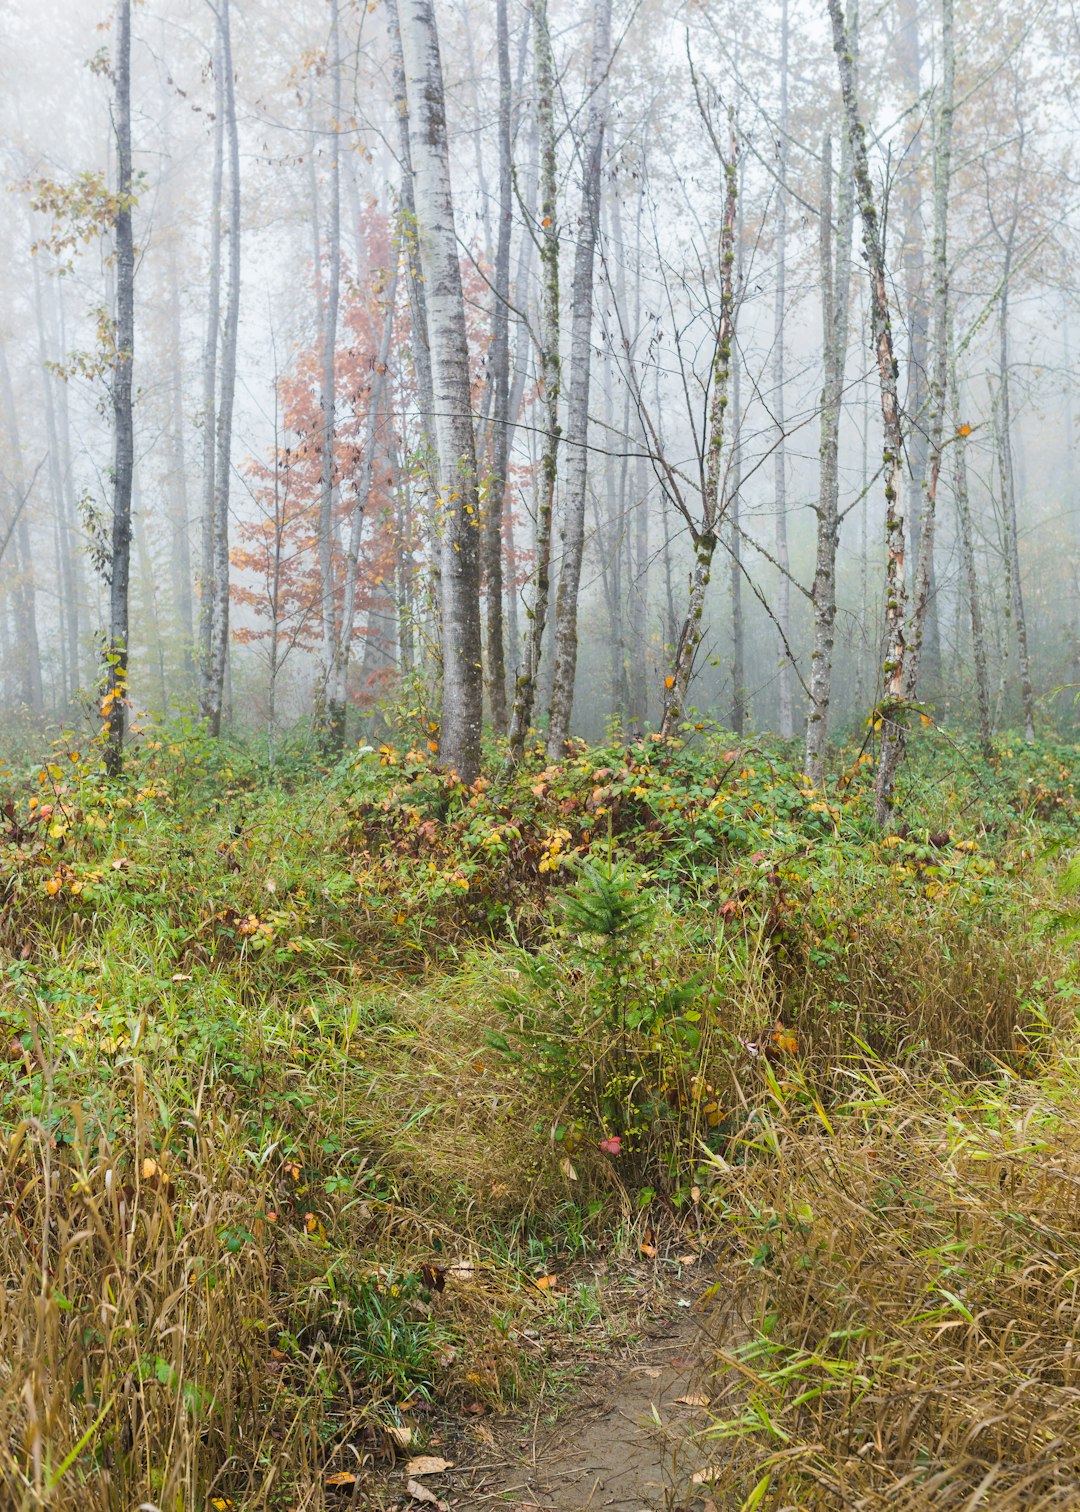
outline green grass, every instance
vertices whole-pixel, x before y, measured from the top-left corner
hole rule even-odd
[[[326,771],[299,754],[271,770],[241,744],[216,745],[192,730],[149,731],[116,784],[69,742],[13,777],[0,846],[0,1277],[0,1499],[14,1508],[198,1507],[219,1495],[246,1509],[333,1505],[326,1477],[389,1459],[407,1427],[420,1445],[441,1412],[511,1409],[576,1370],[574,1350],[609,1348],[626,1300],[594,1281],[593,1264],[634,1256],[647,1229],[683,1251],[686,1232],[741,1246],[726,1281],[751,1331],[722,1433],[733,1443],[731,1506],[770,1473],[776,1492],[813,1504],[816,1448],[776,1471],[776,1444],[807,1445],[806,1402],[864,1432],[858,1406],[880,1383],[937,1368],[931,1344],[972,1326],[918,1299],[988,1285],[1004,1221],[1015,1274],[1032,1258],[1056,1307],[1068,1296],[1072,1249],[1033,1241],[1000,1215],[997,1157],[972,1154],[989,1129],[1073,1088],[1075,751],[1007,745],[987,769],[927,740],[905,769],[907,826],[883,840],[871,823],[866,770],[853,758],[826,793],[813,792],[781,749],[741,748],[706,730],[691,744],[583,747],[560,769],[535,756],[514,776],[495,765],[473,790],[446,781],[423,753],[382,748]],[[844,1308],[867,1307],[836,1240],[809,1243],[863,1140],[912,1183],[904,1131],[919,1125],[935,1152],[971,1123],[964,1167],[987,1177],[977,1201],[957,1205],[936,1156],[919,1176],[935,1209],[860,1198],[859,1243],[878,1254],[898,1302],[865,1351],[827,1343]],[[850,1485],[876,1495],[878,1460],[900,1478],[937,1451],[912,1436],[860,1461]],[[890,1273],[899,1231],[933,1258]]]

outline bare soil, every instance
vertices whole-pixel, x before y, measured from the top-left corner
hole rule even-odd
[[[556,1512],[671,1512],[703,1500],[708,1487],[693,1483],[693,1475],[709,1463],[709,1448],[701,1439],[707,1425],[708,1367],[711,1351],[699,1311],[689,1296],[674,1300],[666,1314],[631,1352],[596,1371],[552,1426],[516,1424],[495,1437],[483,1460],[472,1465],[461,1459],[438,1494],[457,1512],[492,1512],[499,1508]]]

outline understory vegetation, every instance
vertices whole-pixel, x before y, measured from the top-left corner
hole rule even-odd
[[[581,1357],[640,1327],[669,1277],[694,1264],[719,1352],[712,1382],[715,1458],[701,1484],[718,1507],[1080,1507],[1080,1378],[1075,1358],[1080,1260],[1076,939],[1080,934],[1075,747],[1000,741],[990,763],[924,729],[905,769],[904,825],[884,836],[874,824],[871,753],[854,744],[827,790],[813,789],[784,748],[701,729],[688,741],[610,739],[551,767],[537,750],[508,770],[495,752],[469,788],[435,768],[427,729],[354,752],[328,770],[298,748],[268,763],[257,749],[178,726],[145,729],[118,780],[68,739],[5,776],[0,917],[0,1500],[5,1508],[319,1508],[362,1503],[369,1472],[477,1420],[569,1391]]]

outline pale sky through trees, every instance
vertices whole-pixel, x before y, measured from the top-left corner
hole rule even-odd
[[[0,703],[11,722],[94,723],[102,693],[103,647],[116,641],[117,384],[124,277],[117,236],[129,208],[135,245],[130,573],[123,687],[135,716],[200,709],[210,720],[274,734],[315,716],[352,741],[383,729],[389,700],[445,697],[444,756],[458,764],[471,728],[534,723],[557,755],[568,733],[594,738],[613,720],[630,733],[702,719],[805,739],[809,712],[831,736],[901,696],[887,649],[884,433],[864,211],[878,228],[896,369],[906,561],[894,628],[919,645],[917,680],[902,695],[958,729],[1072,725],[1080,642],[1080,509],[1077,505],[1076,85],[1080,38],[1071,6],[900,0],[840,16],[865,143],[869,197],[857,189],[827,0],[772,0],[749,11],[726,0],[400,0],[401,49],[388,0],[146,0],[130,7],[132,200],[117,200],[120,9],[86,0],[8,1],[3,8],[4,268],[0,402]],[[917,605],[919,543],[929,523],[924,609]],[[955,58],[955,111],[945,109],[949,37]],[[544,565],[545,498],[551,497],[550,564]],[[433,37],[441,64],[441,95],[429,71]]]

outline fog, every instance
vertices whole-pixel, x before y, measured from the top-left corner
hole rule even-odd
[[[629,0],[401,0],[402,65],[387,0],[150,0],[115,11],[89,0],[14,1],[2,10],[5,203],[0,383],[0,694],[8,729],[98,728],[112,688],[125,726],[182,714],[272,738],[331,722],[349,742],[445,718],[453,527],[438,390],[443,292],[433,279],[417,90],[446,124],[478,483],[476,604],[483,636],[484,718],[503,733],[516,714],[543,731],[561,674],[570,676],[569,733],[590,738],[704,721],[803,738],[814,709],[833,737],[900,697],[955,730],[1074,726],[1080,642],[1080,513],[1076,504],[1075,14],[1063,0],[1038,6],[903,0],[843,16],[883,261],[900,408],[905,642],[922,660],[902,690],[889,684],[897,558],[886,532],[888,462],[863,192],[852,193],[851,131],[826,1]],[[118,470],[118,374],[132,381],[128,623],[116,621]],[[834,587],[819,542],[828,514],[828,322],[839,298],[848,307],[837,360]],[[130,25],[131,193],[123,195],[118,37]],[[132,349],[121,345],[122,220],[129,211],[134,255]],[[427,11],[436,25],[443,86],[433,106],[418,39]],[[546,457],[555,488],[549,570],[542,536]],[[824,704],[812,678],[826,660],[831,673]]]

